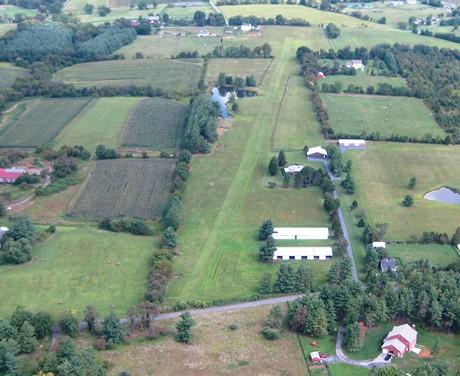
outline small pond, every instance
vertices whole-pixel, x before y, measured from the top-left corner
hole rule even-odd
[[[460,193],[458,193],[449,188],[445,187],[443,187],[436,190],[434,190],[425,194],[424,198],[429,200],[441,202],[450,204],[459,205],[460,205]]]
[[[214,87],[212,90],[211,100],[218,103],[220,107],[220,115],[224,118],[228,118],[230,115],[228,111],[227,104],[233,95],[237,99],[239,98],[255,96],[258,94],[254,91],[248,90],[231,87]]]

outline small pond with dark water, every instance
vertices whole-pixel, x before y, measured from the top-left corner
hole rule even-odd
[[[424,198],[429,200],[441,202],[450,204],[459,205],[460,205],[460,193],[458,193],[451,189],[446,187],[443,187],[432,191],[425,194]]]
[[[232,87],[214,87],[212,90],[211,100],[218,103],[220,107],[220,115],[224,118],[228,118],[230,115],[228,111],[227,104],[233,96],[237,99],[247,97],[256,96],[257,94],[255,91],[236,88]]]

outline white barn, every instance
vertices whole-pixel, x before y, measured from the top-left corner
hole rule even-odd
[[[243,32],[248,32],[252,30],[252,25],[249,23],[244,23],[240,26],[240,30]]]
[[[358,139],[339,139],[339,147],[348,148],[362,148],[366,147],[366,140]]]
[[[295,164],[297,165],[292,165],[284,168],[285,173],[292,174],[296,174],[301,172],[304,167],[304,166]]]
[[[286,260],[331,260],[333,255],[331,247],[278,247],[273,256],[273,260],[277,260],[281,261]]]
[[[275,240],[311,240],[328,239],[329,235],[329,231],[327,227],[275,227],[272,235]]]
[[[373,242],[372,245],[373,248],[381,248],[385,249],[386,247],[386,243],[384,242]]]
[[[307,155],[308,158],[321,159],[327,158],[327,154],[328,156],[326,149],[320,146],[315,146],[317,147],[313,147],[308,150]]]
[[[362,61],[362,60],[358,59],[360,60],[352,60],[346,64],[347,68],[354,68],[356,70],[364,70],[365,67]]]

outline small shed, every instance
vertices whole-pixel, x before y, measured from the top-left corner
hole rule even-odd
[[[373,242],[372,245],[373,248],[381,248],[385,249],[386,247],[386,243],[384,242]]]
[[[346,148],[365,148],[366,146],[366,140],[360,139],[339,139],[339,147]]]
[[[291,165],[287,167],[284,168],[285,173],[292,174],[297,174],[301,172],[304,167],[304,166],[296,164],[295,165]]]
[[[365,67],[361,59],[355,59],[357,60],[352,60],[346,63],[347,68],[353,68],[356,70],[364,70]]]
[[[319,352],[317,351],[310,353],[310,357],[312,362],[315,363],[321,362],[321,358]]]
[[[329,231],[327,227],[275,227],[272,235],[275,240],[311,240],[328,239],[329,235]]]
[[[278,247],[274,253],[273,260],[283,261],[286,260],[301,260],[305,261],[314,260],[328,260],[332,259],[333,253],[331,247]]]
[[[320,146],[316,146],[309,149],[307,153],[307,157],[313,159],[323,159],[327,158],[327,154],[328,156],[326,149]]]
[[[397,260],[394,258],[384,257],[380,262],[380,268],[382,272],[393,272],[393,273],[397,272],[398,265],[397,264]]]
[[[240,30],[244,32],[248,32],[252,30],[252,25],[249,23],[244,23],[240,26]]]

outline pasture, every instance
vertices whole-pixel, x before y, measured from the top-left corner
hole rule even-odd
[[[78,87],[90,87],[138,85],[141,86],[150,85],[158,89],[162,89],[171,93],[191,94],[197,86],[202,68],[202,62],[196,60],[190,61],[150,59],[143,59],[139,60],[118,60],[77,64],[57,72],[55,78],[57,81],[74,84]]]
[[[141,100],[141,98],[131,97],[114,97],[112,98],[102,98],[96,99],[89,105],[87,109],[59,134],[56,140],[57,146],[68,145],[81,145],[93,152],[98,145],[102,144],[108,147],[113,148],[119,146],[119,141],[122,130],[130,114],[136,106]]]
[[[86,106],[90,100],[86,99],[76,99],[42,99],[25,102],[24,109],[21,113],[3,126],[0,132],[0,147],[34,147],[46,144],[53,140],[63,128],[69,124]]]
[[[23,15],[27,17],[33,17],[37,14],[37,10],[35,9],[28,9],[11,5],[0,5],[0,17],[9,18],[14,19],[15,15],[19,14]]]
[[[141,101],[135,108],[129,117],[124,130],[121,140],[121,145],[129,147],[145,147],[160,150],[173,149],[179,146],[181,141],[184,128],[185,119],[188,110],[187,106],[171,100],[160,98],[149,98]]]
[[[460,259],[453,247],[449,245],[429,244],[430,245],[422,244],[388,244],[386,249],[389,255],[397,258],[404,264],[415,262],[423,259],[429,261],[430,265],[444,267]]]
[[[353,161],[353,174],[357,188],[356,192],[353,198],[358,201],[361,208],[365,209],[368,221],[372,224],[379,223],[389,223],[386,240],[407,240],[412,235],[421,236],[424,231],[434,231],[451,234],[456,230],[460,216],[460,206],[441,203],[424,199],[424,194],[434,188],[442,186],[460,187],[460,178],[457,172],[460,161],[460,147],[452,146],[398,143],[370,143],[367,150],[346,152],[345,158]],[[406,194],[414,195],[415,201],[414,206],[409,208],[403,206],[401,202]],[[412,176],[416,176],[417,182],[415,189],[408,189],[407,184]]]
[[[196,11],[201,11],[207,14],[214,12],[213,8],[207,3],[203,2],[201,6],[189,6],[191,7],[171,6],[173,7],[168,6],[163,8],[161,14],[162,15],[166,13],[173,19],[187,19],[192,20]]]
[[[23,78],[29,76],[29,71],[23,68],[17,67],[9,63],[0,63],[0,89],[11,87],[16,79],[17,78]]]
[[[119,375],[121,371],[126,371],[133,376],[139,376],[156,374],[163,375],[258,375],[265,374],[270,370],[269,374],[298,376],[306,374],[305,363],[295,334],[286,330],[278,341],[266,341],[260,333],[267,315],[270,313],[271,305],[239,311],[229,312],[224,314],[218,313],[195,317],[196,325],[193,329],[193,338],[192,343],[186,346],[182,345],[169,336],[152,341],[142,341],[110,351],[105,351],[100,354],[110,365],[108,375],[113,376]],[[171,320],[161,324],[172,329],[176,320]],[[238,329],[233,331],[228,328],[230,324],[236,324]]]
[[[92,5],[96,8],[99,6],[107,5],[112,8],[112,5],[108,4],[107,0],[69,0],[69,1],[65,3],[64,8],[65,11],[78,12],[83,12],[83,9],[86,4],[88,4]]]
[[[395,87],[407,87],[405,80],[401,77],[397,76],[399,77],[374,76],[368,73],[359,71],[358,70],[357,75],[353,76],[343,75],[333,75],[327,76],[319,82],[320,87],[322,83],[326,83],[331,84],[331,83],[340,82],[345,90],[349,85],[359,86],[365,89],[369,86],[377,87],[379,84],[384,83],[389,84]]]
[[[140,17],[146,18],[149,15],[154,14],[158,15],[161,11],[165,4],[160,4],[157,9],[150,9],[140,10],[136,8],[132,9],[128,7],[118,8],[112,8],[110,13],[102,17],[98,14],[96,10],[90,15],[84,13],[80,10],[81,13],[77,16],[81,22],[87,23],[91,23],[97,25],[102,24],[106,22],[112,22],[116,20],[121,18],[130,19],[136,19]]]
[[[156,219],[160,218],[165,204],[170,195],[169,191],[172,183],[172,174],[174,167],[174,161],[166,159],[121,159],[117,160],[96,161],[94,168],[89,174],[81,189],[81,193],[76,199],[68,213],[69,216],[80,219],[90,219],[99,220],[107,217],[112,218],[119,216],[126,216],[147,219]]]
[[[381,136],[386,137],[396,134],[401,136],[416,137],[420,138],[427,134],[435,136],[445,137],[444,131],[440,128],[432,117],[430,112],[421,99],[405,97],[375,96],[361,95],[352,95],[344,94],[340,95],[330,94],[320,94],[326,106],[331,121],[332,127],[337,134],[345,134],[358,136],[362,134],[380,133]]]
[[[44,310],[56,316],[70,309],[76,310],[77,315],[82,318],[86,305],[94,305],[103,316],[113,311],[120,315],[124,315],[127,309],[142,300],[146,289],[146,278],[154,242],[152,237],[136,236],[126,234],[105,232],[92,227],[58,227],[55,236],[34,248],[34,258],[32,262],[24,265],[0,265],[0,297],[2,301],[0,308],[0,316],[9,316],[18,305],[34,311]]]
[[[242,77],[254,75],[258,86],[261,82],[272,61],[271,59],[210,59],[208,65],[206,76],[206,80],[209,82],[216,82],[218,77],[219,73],[224,73],[227,75]]]

